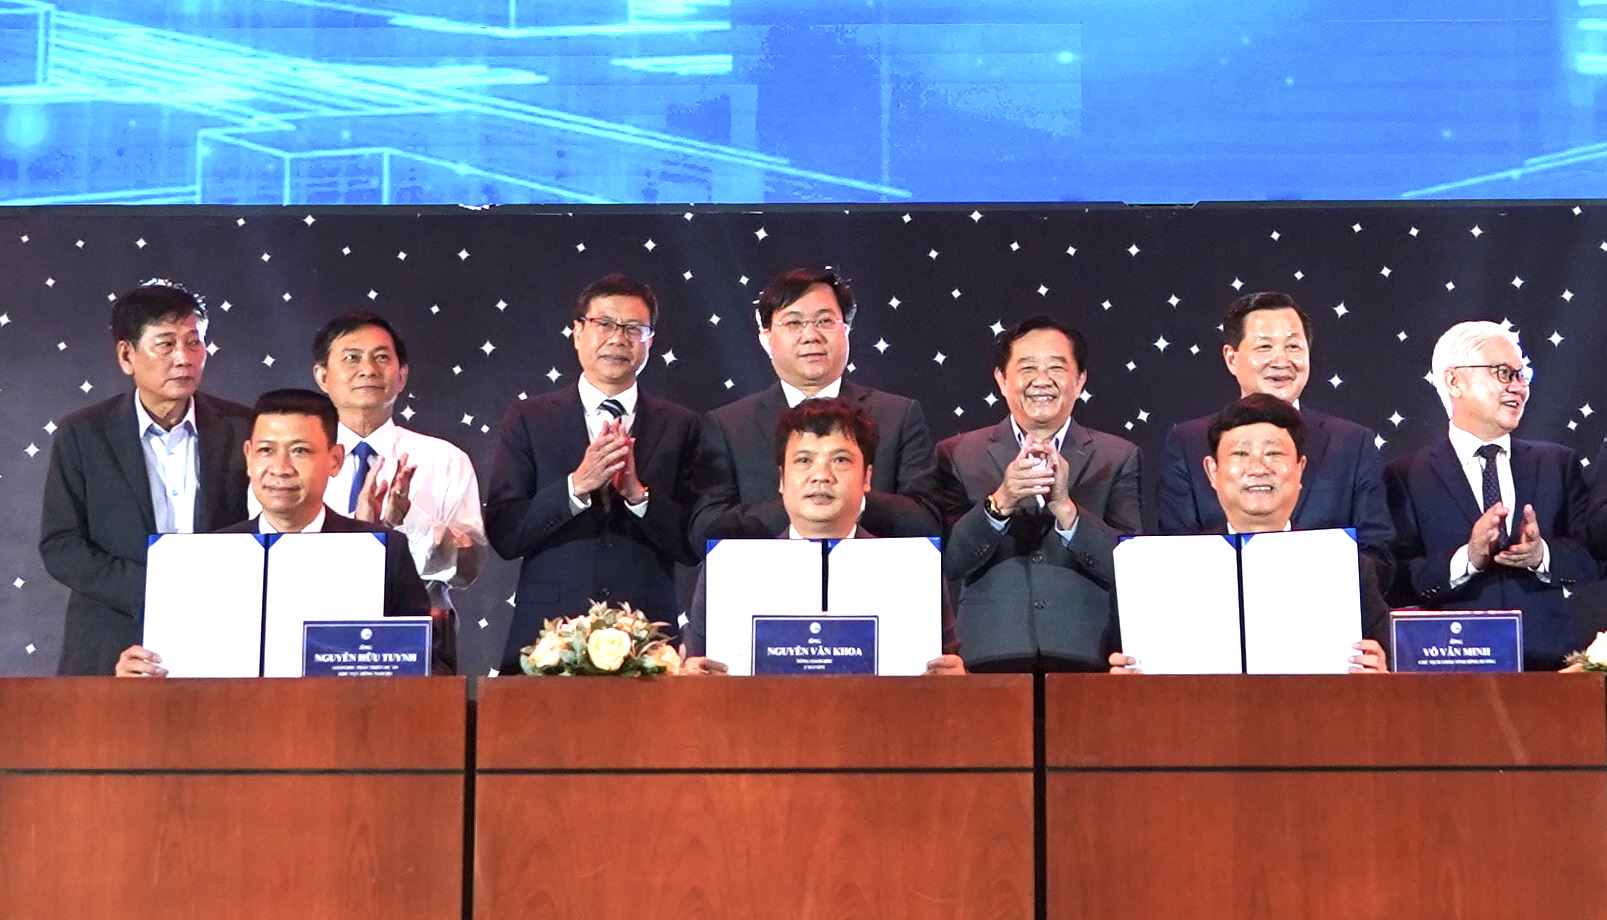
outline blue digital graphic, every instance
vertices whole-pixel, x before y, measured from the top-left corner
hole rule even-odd
[[[958,3],[944,0],[187,0],[0,0],[0,204],[468,204],[1115,201],[1607,197],[1607,139],[1599,96],[1607,75],[1607,5],[1600,0],[1320,0],[1207,4],[1182,0]]]

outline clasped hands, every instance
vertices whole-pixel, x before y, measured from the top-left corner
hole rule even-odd
[[[610,484],[630,505],[638,505],[647,498],[647,490],[638,477],[634,452],[635,439],[628,433],[623,419],[615,419],[604,423],[597,437],[589,444],[580,464],[572,474],[573,487],[577,495],[584,495]]]
[[[1069,468],[1065,458],[1049,443],[1027,435],[1014,459],[1007,465],[1004,478],[993,494],[994,505],[1005,516],[1015,513],[1020,505],[1034,496],[1043,498],[1046,508],[1055,516],[1059,530],[1069,530],[1077,519],[1077,507],[1069,496]]]
[[[372,463],[365,477],[353,514],[355,519],[371,522],[380,522],[392,528],[400,527],[411,507],[410,486],[417,465],[408,463],[409,457],[405,453],[400,455],[394,475],[388,482],[379,478],[382,462]]]
[[[1532,505],[1525,505],[1513,543],[1502,549],[1500,545],[1509,511],[1503,503],[1495,503],[1473,525],[1468,544],[1468,563],[1474,569],[1483,570],[1494,564],[1532,571],[1539,569],[1544,560],[1545,546]]]

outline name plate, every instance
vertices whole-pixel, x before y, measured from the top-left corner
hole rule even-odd
[[[1393,671],[1402,672],[1520,672],[1523,666],[1521,611],[1478,611],[1434,612],[1400,611],[1391,614]]]
[[[770,617],[758,616],[753,618],[753,675],[852,674],[873,675],[877,673],[877,617]]]
[[[309,621],[304,624],[303,660],[302,676],[370,677],[425,676],[429,674],[432,643],[431,620],[428,616],[349,621]]]

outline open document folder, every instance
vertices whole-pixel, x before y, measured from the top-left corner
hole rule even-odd
[[[154,536],[149,546],[143,645],[160,654],[170,677],[301,676],[303,627],[307,621],[377,619],[383,617],[385,550],[383,533],[320,533],[316,534],[170,534]]]
[[[1353,644],[1361,639],[1361,605],[1357,541],[1351,528],[1238,535],[1142,536],[1122,540],[1114,554],[1123,653],[1136,658],[1145,674],[1251,674],[1347,673]]]
[[[724,662],[735,676],[759,673],[872,673],[886,675],[920,675],[927,662],[941,655],[941,557],[937,542],[928,538],[863,538],[832,541],[772,539],[726,539],[713,544],[705,563],[707,657]]]

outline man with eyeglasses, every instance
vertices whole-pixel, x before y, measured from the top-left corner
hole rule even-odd
[[[1390,549],[1394,534],[1382,487],[1382,466],[1373,431],[1361,425],[1301,405],[1301,396],[1310,375],[1311,321],[1303,309],[1286,293],[1258,292],[1238,297],[1229,307],[1222,321],[1224,363],[1239,385],[1239,397],[1262,392],[1295,405],[1305,421],[1307,465],[1303,490],[1291,520],[1296,529],[1355,528],[1359,544],[1386,585],[1394,568]],[[1158,526],[1162,534],[1220,533],[1225,523],[1223,511],[1203,468],[1209,452],[1207,434],[1215,414],[1179,423],[1168,431],[1160,466]]]
[[[518,648],[535,643],[544,620],[584,614],[590,600],[629,604],[673,628],[680,616],[674,579],[676,562],[693,562],[686,539],[686,513],[692,508],[689,475],[697,441],[697,416],[678,404],[643,393],[637,377],[649,356],[658,317],[657,297],[644,283],[616,273],[590,283],[578,297],[570,334],[582,372],[576,384],[515,403],[503,417],[493,457],[485,515],[489,543],[504,558],[522,560],[514,613],[499,671],[518,675]]]
[[[808,398],[841,397],[870,414],[882,436],[871,466],[874,474],[858,522],[868,531],[885,537],[942,535],[941,522],[931,496],[935,467],[931,436],[920,405],[915,400],[862,386],[844,379],[855,307],[849,284],[834,271],[799,268],[772,278],[756,303],[760,343],[770,358],[778,380],[770,387],[709,412],[704,416],[698,454],[699,498],[690,526],[693,549],[701,556],[708,540],[730,537],[771,537],[787,528],[788,519],[780,497],[778,472],[770,446],[781,413]]]
[[[1563,445],[1511,438],[1529,400],[1531,373],[1516,333],[1494,322],[1458,323],[1441,336],[1433,352],[1431,378],[1450,417],[1447,437],[1385,466],[1386,491],[1397,534],[1395,550],[1399,565],[1393,603],[1445,610],[1521,609],[1526,670],[1555,670],[1566,653],[1580,644],[1566,598],[1566,588],[1598,578],[1597,567],[1587,548],[1587,491],[1580,455]]]

